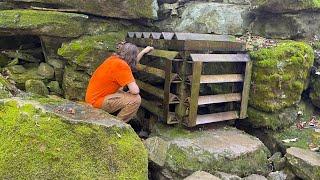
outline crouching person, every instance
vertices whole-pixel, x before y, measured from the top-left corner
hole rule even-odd
[[[105,60],[96,70],[93,74],[89,82],[86,94],[86,102],[92,105],[93,107],[103,109],[109,113],[113,113],[119,111],[117,117],[125,122],[130,121],[136,114],[138,110],[141,103],[141,98],[139,94],[140,91],[138,85],[137,85],[133,76],[132,71],[143,56],[145,54],[153,50],[153,48],[148,46],[143,50],[139,53],[139,49],[134,44],[128,43],[123,43],[118,46],[118,52],[114,54],[110,57]],[[123,91],[123,87],[128,86],[128,92]]]

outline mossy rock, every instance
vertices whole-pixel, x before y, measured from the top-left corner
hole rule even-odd
[[[251,53],[251,57],[253,61],[253,66],[252,83],[249,102],[251,106],[259,110],[270,112],[275,112],[292,105],[300,101],[302,92],[307,88],[308,84],[309,71],[314,61],[314,54],[312,49],[307,43],[289,41],[288,42],[284,42],[275,47],[262,49]]]
[[[11,60],[7,55],[0,53],[0,67],[3,67],[7,65]]]
[[[50,94],[56,95],[60,95],[60,97],[63,93],[62,88],[61,90],[60,85],[58,81],[52,81],[48,83],[47,87],[49,88],[50,92]]]
[[[318,77],[312,77],[311,83],[311,87],[310,98],[312,102],[316,107],[320,108],[320,78]]]
[[[97,67],[111,54],[116,51],[116,44],[121,41],[125,39],[126,32],[112,32],[110,33],[106,33],[102,35],[87,36],[74,40],[69,43],[64,43],[60,49],[58,50],[58,54],[67,59],[69,64],[76,66],[79,69],[86,70],[91,75]]]
[[[298,0],[300,1],[284,0],[280,1],[276,0],[253,0],[252,3],[252,5],[256,6],[260,9],[274,13],[279,13],[298,12],[304,10],[318,10],[320,7],[320,1],[318,0]]]
[[[64,97],[68,99],[73,100],[84,101],[85,97],[86,90],[90,79],[90,77],[86,72],[82,71],[78,71],[73,68],[74,67],[66,66],[63,78],[63,82],[62,86],[64,93]]]
[[[60,1],[54,0],[12,0],[18,2],[28,2],[50,4],[55,6],[67,8],[71,8],[76,11],[100,16],[111,17],[115,18],[134,19],[157,19],[158,4],[156,0],[121,0],[123,1],[113,0],[104,1],[98,0],[92,0],[88,3],[83,1],[73,0],[58,0]]]
[[[314,108],[311,103],[310,103],[302,101],[300,103],[287,108],[285,108],[277,112],[271,113],[261,111],[249,106],[248,109],[248,119],[246,119],[251,125],[252,127],[259,128],[265,128],[274,130],[283,129],[289,127],[293,124],[298,121],[306,121],[308,120],[312,117],[314,112]],[[301,114],[303,115],[298,115],[299,112],[303,113]]]
[[[1,74],[0,76],[0,99],[3,99],[12,97],[12,95],[8,88],[9,83]]]
[[[32,100],[25,100],[19,99],[10,101],[4,101],[0,103],[0,125],[1,129],[0,134],[1,143],[0,152],[0,178],[5,179],[113,179],[147,179],[147,153],[141,141],[130,126],[125,124],[100,110],[94,109],[87,106],[65,101],[57,103],[53,100],[46,98],[45,103]],[[72,114],[67,112],[68,107],[74,109],[76,113]]]
[[[267,159],[269,152],[262,142],[255,138],[237,129],[229,127],[212,130],[200,130],[191,131],[183,129],[183,127],[173,127],[156,124],[150,139],[147,139],[145,144],[149,152],[149,159],[163,175],[167,174],[174,179],[181,179],[199,170],[205,171],[213,174],[217,171],[220,171],[235,174],[243,177],[254,173],[263,174],[268,174]]]
[[[77,37],[83,34],[83,28],[84,23],[88,18],[88,16],[79,14],[71,13],[67,13],[50,11],[28,10],[4,10],[0,12],[0,34],[8,35],[9,34],[15,35],[19,34],[42,35],[64,37]]]
[[[25,90],[25,84],[27,80],[44,80],[44,82],[46,78],[39,75],[38,74],[37,72],[38,68],[36,67],[24,68],[24,67],[20,65],[15,65],[17,66],[12,66],[5,68],[5,71],[8,73],[9,79],[15,82],[17,87],[20,89]]]
[[[42,81],[38,80],[27,80],[25,84],[25,88],[26,92],[33,93],[44,96],[49,95],[49,92],[46,86]]]

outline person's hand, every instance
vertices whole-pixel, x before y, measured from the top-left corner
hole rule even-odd
[[[154,50],[154,48],[150,46],[148,46],[144,49],[145,53],[148,53]]]

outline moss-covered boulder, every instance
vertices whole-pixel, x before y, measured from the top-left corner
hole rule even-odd
[[[38,69],[37,67],[30,67],[26,68],[21,65],[14,65],[16,66],[11,66],[4,69],[5,71],[8,75],[9,79],[15,82],[17,87],[24,90],[25,88],[25,84],[27,80],[44,80],[45,82],[46,78],[42,76],[41,76],[37,73]]]
[[[314,59],[314,54],[312,49],[307,43],[290,41],[288,42],[284,42],[275,47],[262,49],[251,53],[251,57],[253,61],[253,66],[252,83],[249,102],[251,106],[257,109],[268,112],[274,112],[290,106],[300,101],[302,92],[307,87],[310,67],[313,65]]]
[[[298,177],[303,179],[306,180],[312,180],[319,179],[320,175],[320,157],[319,153],[313,152],[312,151],[299,148],[293,148],[295,147],[287,149],[287,154],[285,155],[287,159],[287,161],[289,165],[293,171]]]
[[[125,32],[109,32],[111,33],[106,33],[102,35],[89,36],[85,36],[79,39],[74,40],[69,43],[64,43],[60,49],[58,50],[58,54],[68,60],[68,63],[76,67],[81,70],[86,70],[90,74],[94,73],[93,72],[111,53],[116,51],[116,44],[121,41],[125,39]]]
[[[12,95],[9,89],[8,88],[9,83],[1,74],[0,77],[0,99],[8,98],[12,97]]]
[[[320,7],[320,1],[318,0],[298,0],[300,1],[284,0],[280,1],[276,0],[252,0],[251,2],[253,6],[258,6],[258,8],[264,10],[264,11],[268,11],[274,13],[281,13],[296,12],[304,10],[318,10]]]
[[[85,97],[86,90],[90,79],[90,77],[86,72],[82,71],[78,71],[73,68],[74,67],[66,66],[64,73],[63,80],[62,88],[63,88],[65,98],[72,100],[84,101]]]
[[[288,127],[289,127],[293,124],[298,121],[307,121],[312,117],[314,112],[314,108],[311,103],[305,102],[306,101],[301,101],[301,102],[292,106],[273,113],[267,112],[265,112],[249,106],[248,109],[248,119],[245,120],[250,123],[252,127],[259,128],[265,128],[274,130],[281,129]]]
[[[34,80],[30,79],[32,80],[27,80],[25,84],[25,88],[26,92],[32,93],[44,96],[49,95],[49,92],[46,86],[43,82],[43,81],[38,80]]]
[[[53,81],[49,82],[47,86],[50,92],[50,94],[57,95],[62,95],[63,93],[62,88],[61,90],[60,85],[58,81]]]
[[[11,60],[7,55],[0,53],[0,68],[6,66]]]
[[[23,99],[17,99],[11,100],[7,99],[0,102],[0,125],[1,129],[0,134],[1,143],[0,150],[0,178],[3,179],[140,179],[147,179],[148,164],[147,153],[141,141],[130,126],[118,120],[101,110],[94,109],[86,105],[71,102],[59,99],[38,98],[28,97]]]
[[[320,108],[320,78],[319,76],[317,77],[312,77],[311,83],[311,87],[310,98],[313,104],[319,108]]]
[[[67,8],[71,8],[75,11],[91,14],[102,16],[112,17],[116,18],[133,19],[137,19],[141,18],[146,19],[156,19],[157,15],[158,5],[157,0],[134,0],[136,1],[128,0],[124,0],[120,1],[116,0],[91,0],[89,4],[87,1],[71,0],[58,0],[60,1],[54,0],[12,0],[18,2],[27,2],[42,3],[47,6],[48,4],[53,5],[57,7]],[[13,1],[11,0],[4,0],[7,1]]]
[[[53,79],[55,74],[54,73],[54,68],[48,64],[46,63],[40,63],[39,67],[38,68],[37,73],[41,76],[46,78],[47,79]]]
[[[247,176],[254,173],[263,174],[267,174],[268,172],[267,163],[268,165],[267,158],[269,152],[262,142],[255,138],[239,130],[230,127],[198,131],[190,131],[180,127],[173,127],[157,124],[154,129],[151,135],[152,137],[146,140],[145,144],[149,153],[149,159],[156,170],[162,174],[162,176],[170,177],[173,179],[179,179],[187,176],[198,170],[205,171],[214,174],[216,170],[234,174],[241,176]]]
[[[4,10],[0,12],[0,34],[8,35],[10,34],[14,35],[18,34],[41,35],[53,36],[64,37],[77,37],[83,34],[83,28],[84,23],[88,18],[88,16],[79,14],[72,13],[68,13],[49,11],[27,10]]]

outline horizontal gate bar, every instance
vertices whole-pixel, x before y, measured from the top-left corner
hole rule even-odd
[[[199,96],[198,101],[198,105],[213,104],[228,102],[234,102],[241,101],[241,93],[231,93],[229,94],[223,94],[215,95]]]
[[[154,50],[147,54],[145,55],[149,56],[162,58],[170,60],[174,60],[179,54],[179,52],[175,51],[170,51],[164,50],[154,49]],[[140,51],[144,50],[142,49],[144,48],[139,48]]]
[[[149,101],[146,100],[142,98],[141,102],[141,106],[146,109],[150,112],[161,117],[164,117],[164,113],[163,109],[158,106],[155,102]]]
[[[191,57],[193,61],[208,62],[246,62],[250,61],[249,55],[247,54],[191,54]]]
[[[164,79],[165,79],[165,72],[164,70],[152,67],[141,64],[137,64],[136,69],[139,71],[148,73],[161,78]],[[174,73],[171,73],[171,77],[172,77],[170,82],[180,82],[182,81],[178,74]]]
[[[228,111],[230,112],[225,112],[210,114],[203,115],[199,115],[197,116],[196,125],[205,124],[215,122],[217,122],[229,120],[234,120],[239,118],[238,112],[236,111]]]
[[[226,74],[222,75],[201,75],[200,79],[200,83],[203,84],[208,84],[213,83],[211,84],[222,83],[226,83],[243,82],[244,80],[244,78],[242,74]],[[188,79],[191,83],[192,81],[192,76],[189,76]]]

